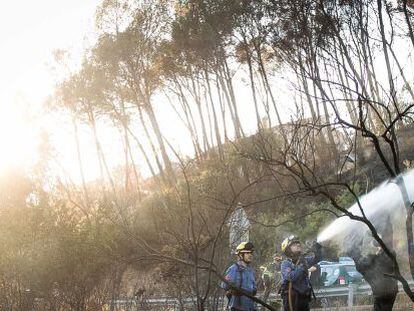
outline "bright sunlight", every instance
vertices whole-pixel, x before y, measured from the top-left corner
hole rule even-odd
[[[64,1],[43,0],[39,1],[13,1],[3,5],[0,14],[0,111],[0,140],[1,144],[0,161],[0,172],[10,166],[19,167],[26,169],[36,162],[42,132],[51,132],[50,139],[56,141],[56,153],[67,153],[66,147],[68,138],[64,131],[55,130],[62,125],[53,121],[54,117],[47,115],[44,110],[44,104],[46,100],[53,92],[55,76],[63,74],[53,70],[53,50],[58,49],[70,49],[75,58],[81,59],[80,51],[85,48],[88,42],[85,38],[93,36],[94,14],[98,1]],[[61,157],[58,161],[63,161],[62,165],[69,171],[77,171],[74,167],[73,157],[65,158]]]
[[[0,12],[0,310],[32,311],[118,311],[333,310],[414,310],[414,0],[362,0],[356,1],[306,0],[3,0]]]

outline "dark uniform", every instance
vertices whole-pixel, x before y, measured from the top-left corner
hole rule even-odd
[[[283,300],[283,311],[306,311],[310,310],[309,303],[311,299],[312,290],[309,278],[308,268],[316,264],[319,260],[319,256],[306,256],[300,258],[295,262],[290,258],[283,261],[281,265],[282,282],[281,289],[281,296]]]

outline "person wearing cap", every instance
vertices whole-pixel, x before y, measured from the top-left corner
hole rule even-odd
[[[254,301],[248,297],[240,293],[236,288],[240,288],[245,292],[249,293],[250,295],[255,296],[257,291],[254,272],[251,266],[254,248],[252,242],[242,242],[237,247],[235,252],[238,257],[238,260],[228,268],[225,274],[225,278],[226,282],[221,283],[221,287],[226,291],[226,295],[229,299],[228,308],[234,311],[252,311],[256,310]]]
[[[290,236],[282,242],[281,250],[286,257],[283,261],[281,265],[282,283],[280,291],[283,302],[283,311],[306,311],[310,310],[309,303],[311,299],[312,289],[309,279],[309,273],[313,272],[317,269],[314,265],[321,259],[321,246],[316,242],[313,243],[313,255],[305,256],[302,253],[301,243],[296,236]]]

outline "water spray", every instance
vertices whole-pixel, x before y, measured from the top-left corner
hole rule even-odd
[[[367,218],[384,238],[384,242],[395,249],[398,253],[403,252],[407,253],[407,241],[405,220],[406,218],[406,207],[411,208],[411,204],[414,200],[414,169],[411,170],[393,179],[385,182],[368,193],[359,198],[359,205],[357,201],[347,211],[357,216],[362,216],[360,209],[361,206]],[[336,245],[341,251],[345,253],[357,245],[363,245],[369,247],[372,237],[367,226],[363,223],[359,221],[350,219],[347,215],[336,219],[319,234],[317,241],[322,244]]]

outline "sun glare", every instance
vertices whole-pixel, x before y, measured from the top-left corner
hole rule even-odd
[[[38,140],[36,130],[31,125],[30,116],[25,111],[21,105],[17,104],[12,106],[4,106],[0,107],[0,142],[1,146],[0,159],[0,173],[4,172],[7,168],[12,167],[26,168],[35,161],[36,157],[37,157],[36,146]]]
[[[0,175],[8,168],[15,167],[27,169],[37,161],[39,145],[42,131],[49,130],[47,123],[51,121],[43,109],[42,104],[53,91],[54,85],[54,76],[50,69],[53,64],[53,50],[58,49],[80,50],[83,45],[82,39],[93,27],[93,13],[100,0],[85,1],[81,0],[63,1],[43,0],[39,2],[25,2],[17,0],[13,2],[9,2],[0,13],[0,86]],[[54,138],[64,146],[65,135]],[[49,134],[56,136],[56,125],[53,125]],[[69,152],[57,150],[65,155]],[[72,171],[71,162],[67,170]],[[24,6],[25,10],[20,9]]]

